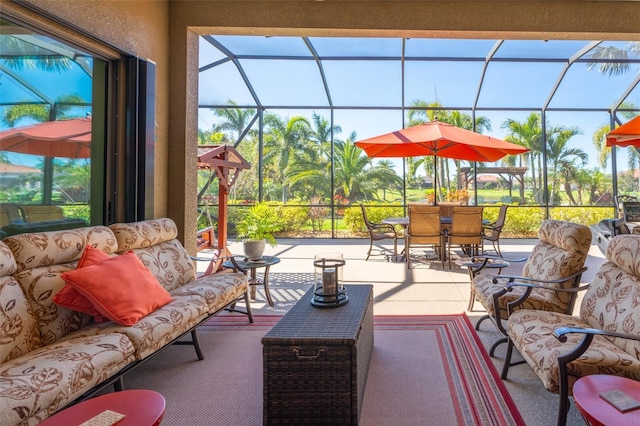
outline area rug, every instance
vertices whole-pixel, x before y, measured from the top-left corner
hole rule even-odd
[[[374,344],[364,397],[360,425],[525,425],[466,315],[428,316],[374,316]],[[260,339],[281,317],[270,315],[256,315],[254,324],[248,324],[246,316],[218,315],[199,327],[200,342],[206,359],[198,362],[192,349],[184,346],[171,347],[128,375],[125,383],[128,388],[146,388],[156,390],[164,395],[168,403],[163,424],[172,425],[262,425],[262,347]]]

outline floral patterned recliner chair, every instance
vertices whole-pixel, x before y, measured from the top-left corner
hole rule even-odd
[[[592,239],[591,229],[583,225],[571,222],[556,220],[547,220],[542,223],[538,233],[539,240],[531,252],[523,268],[522,276],[492,275],[481,273],[475,276],[471,283],[471,297],[469,311],[473,306],[474,299],[478,300],[488,313],[476,322],[476,331],[485,319],[491,319],[502,334],[506,336],[504,324],[509,315],[508,311],[519,309],[533,309],[565,313],[569,314],[573,313],[577,292],[559,292],[555,289],[576,289],[580,284]],[[499,344],[506,342],[506,337],[495,342],[490,351],[491,357]],[[506,284],[512,284],[508,292]]]
[[[509,342],[502,378],[506,379],[511,362],[512,348],[516,348],[550,392],[559,393],[558,425],[565,425],[571,390],[575,381],[580,377],[595,374],[609,374],[640,380],[640,235],[620,235],[613,238],[606,253],[606,261],[597,272],[582,301],[578,317],[558,313],[532,310],[519,310],[511,314],[507,323]]]

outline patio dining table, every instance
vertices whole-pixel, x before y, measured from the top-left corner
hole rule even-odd
[[[409,216],[403,217],[392,217],[384,219],[380,222],[387,224],[394,225],[400,225],[406,228],[409,224]],[[451,217],[440,216],[440,220],[441,226],[446,225],[451,225]],[[487,219],[483,219],[483,225],[489,224],[491,222]]]
[[[408,215],[403,217],[392,217],[383,219],[381,222],[386,224],[403,226],[405,228],[405,232],[409,224],[409,219]],[[451,222],[451,217],[441,216],[440,218],[441,228],[443,231],[450,228]],[[406,254],[406,247],[401,251],[401,256],[403,256],[403,261]],[[489,224],[490,222],[489,220],[482,218],[483,225]],[[444,250],[442,250],[439,256],[444,256]]]

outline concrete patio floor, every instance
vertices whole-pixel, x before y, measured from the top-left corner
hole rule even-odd
[[[275,306],[271,307],[267,304],[262,286],[258,287],[256,299],[251,303],[255,314],[283,314],[313,285],[313,259],[316,254],[330,252],[342,253],[346,262],[343,270],[344,284],[372,284],[374,289],[374,311],[376,315],[452,314],[466,312],[469,298],[469,276],[466,268],[461,267],[452,262],[452,268],[442,267],[441,262],[436,260],[416,259],[409,270],[403,261],[387,261],[385,256],[376,254],[382,250],[388,253],[392,252],[392,244],[374,245],[374,254],[365,262],[369,239],[279,239],[276,247],[267,247],[265,255],[278,256],[282,261],[271,267],[269,280],[271,293]],[[510,267],[503,270],[501,274],[520,275],[526,258],[536,243],[535,239],[503,239],[500,246],[505,259],[519,259],[519,262],[511,262]],[[588,270],[582,277],[582,283],[588,283],[605,259],[595,244],[591,248],[587,261]],[[243,253],[240,242],[230,241],[228,246],[232,253]],[[483,315],[482,307],[477,302],[473,312],[467,312],[470,317]],[[199,262],[198,270],[203,271],[207,262]],[[399,241],[398,252],[403,250],[403,242]],[[262,277],[260,268],[257,276]],[[206,251],[199,255],[206,257]],[[465,256],[458,251],[457,256]],[[576,311],[580,306],[576,302]]]

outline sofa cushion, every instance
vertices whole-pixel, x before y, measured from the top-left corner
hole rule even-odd
[[[590,248],[592,236],[590,229],[584,225],[558,220],[547,220],[542,223],[539,232],[539,243],[535,246],[523,268],[522,276],[543,280],[553,280],[572,275],[580,270],[584,265]],[[551,301],[554,305],[563,309],[567,307],[571,297],[570,293],[550,290],[533,289],[533,293],[540,293],[542,297]],[[563,288],[570,288],[575,280],[571,279],[557,286]]]
[[[89,325],[66,337],[71,338],[109,333],[121,333],[127,335],[134,345],[136,359],[140,360],[152,354],[183,334],[196,325],[208,316],[208,307],[204,300],[198,295],[174,295],[173,301],[157,309],[132,326],[122,326],[112,322]]]
[[[58,293],[54,295],[53,300],[57,305],[76,311],[85,313],[94,317],[94,321],[98,323],[103,322],[105,318],[95,307],[92,302],[75,289],[74,286],[67,283]],[[88,246],[85,251],[78,264],[76,269],[78,269],[100,263],[111,258],[111,256],[95,248]]]
[[[178,232],[175,222],[167,218],[156,219],[127,223],[117,223],[109,226],[116,237],[118,242],[119,252],[123,252],[140,248],[150,247],[164,242],[173,240],[177,238]]]
[[[606,252],[607,261],[603,264],[595,275],[581,303],[580,314],[581,319],[590,327],[626,334],[640,335],[640,235],[630,234],[613,237]],[[612,342],[631,355],[640,358],[640,342],[626,339],[614,338]]]
[[[486,274],[479,274],[474,279],[474,285],[476,289],[475,295],[489,315],[494,316],[495,310],[493,299],[493,294],[498,292],[504,289],[506,280],[499,280],[494,285],[492,275]],[[538,292],[532,292],[522,304],[518,306],[518,309],[531,309],[547,311],[563,311],[567,305],[559,306],[554,303],[555,299],[551,300]],[[505,307],[509,303],[515,301],[523,295],[525,291],[525,287],[519,286],[514,286],[510,292],[500,296],[500,306]],[[506,308],[501,308],[500,311],[500,317],[505,320],[508,317]]]
[[[558,377],[559,373],[558,356],[572,351],[583,338],[583,334],[567,334],[567,342],[563,343],[553,336],[552,331],[558,327],[591,327],[587,323],[576,317],[558,313],[529,310],[517,310],[509,317],[507,331],[515,346],[543,383],[550,392],[558,393],[559,387]],[[573,387],[574,378],[594,374],[607,374],[627,377],[640,381],[640,360],[625,352],[605,337],[596,335],[587,351],[581,356],[567,365],[570,380],[569,389]]]
[[[130,363],[134,361],[132,344],[126,336],[121,334],[106,334],[78,338],[56,343],[36,350],[0,365],[0,424],[5,425],[23,424],[28,420],[32,423],[50,416],[92,388],[112,376]]]
[[[171,301],[171,296],[165,289],[161,287],[153,274],[147,269],[133,252],[128,252],[99,263],[62,274],[62,278],[68,283],[74,286],[76,290],[89,299],[100,313],[111,320],[122,325],[130,326],[136,323],[143,317]]]
[[[177,227],[171,219],[157,219],[131,223],[118,223],[110,226],[118,242],[119,252],[131,250],[140,258],[143,263],[156,277],[161,284],[168,292],[196,279],[196,270],[193,262],[182,245],[177,239]]]
[[[42,345],[50,344],[69,333],[78,329],[92,322],[92,318],[85,314],[60,307],[53,302],[53,295],[60,291],[65,284],[60,274],[75,269],[75,263],[67,263],[59,265],[54,265],[24,270],[13,275],[25,294],[35,314],[40,332]]]
[[[202,297],[206,300],[210,314],[214,314],[246,293],[248,289],[248,284],[247,277],[241,273],[220,273],[199,277],[197,280],[193,281],[171,291],[172,296],[183,295],[198,295]]]
[[[21,288],[11,274],[16,271],[16,265],[12,253],[4,243],[0,241],[0,364],[40,347],[41,341],[36,318],[34,313]]]
[[[118,250],[117,241],[112,231],[103,225],[62,231],[39,232],[9,236],[3,240],[10,248],[15,258],[17,266],[17,272],[40,267],[73,262],[79,260],[84,252],[86,246],[91,246],[105,253],[114,253]]]

